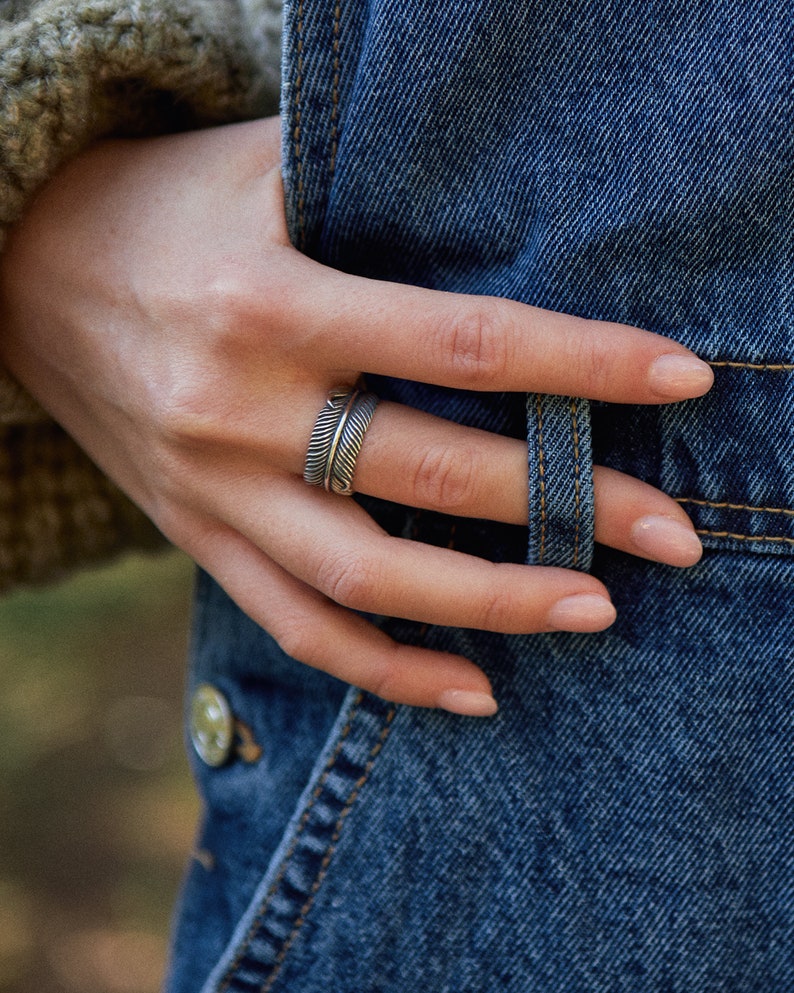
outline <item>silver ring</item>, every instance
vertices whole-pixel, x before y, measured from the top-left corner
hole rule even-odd
[[[355,388],[354,390],[333,390],[317,417],[310,440],[304,466],[304,480],[310,485],[323,487],[327,491],[345,495],[353,495],[352,483],[357,457],[378,402],[378,396]]]

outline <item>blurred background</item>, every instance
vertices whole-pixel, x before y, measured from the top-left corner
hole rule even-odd
[[[198,807],[183,752],[181,712],[193,566],[185,557],[173,551],[160,556],[131,558],[41,591],[16,593],[0,600],[0,989],[4,993],[157,993],[163,976],[169,920],[185,862],[191,850]]]

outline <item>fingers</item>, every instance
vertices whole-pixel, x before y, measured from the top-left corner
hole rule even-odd
[[[225,519],[289,573],[340,605],[367,613],[388,615],[430,624],[466,627],[505,633],[525,633],[554,630],[599,631],[614,621],[615,613],[604,586],[593,577],[567,570],[492,563],[480,558],[387,535],[354,503],[306,486],[301,481],[286,475],[268,480],[266,503],[255,479],[241,480],[232,505],[224,506]]]
[[[702,555],[702,544],[689,517],[675,500],[648,484],[606,467],[595,467],[594,474],[595,496],[595,537],[596,541],[633,555],[677,567],[688,567],[697,563]]]
[[[562,630],[597,630],[610,624],[615,615],[602,585],[592,578],[563,570],[491,564],[454,552],[387,537],[355,504],[305,487],[300,481],[285,475],[268,487],[268,508],[261,508],[261,493],[234,493],[237,508],[259,504],[262,513],[239,516],[241,525],[253,533],[253,540],[225,524],[185,527],[190,537],[183,545],[222,585],[248,615],[268,630],[288,655],[389,700],[419,706],[436,707],[471,716],[489,716],[497,710],[487,678],[469,659],[397,643],[347,608],[403,616],[430,623],[446,623],[499,631]],[[625,550],[646,555],[637,534],[653,531],[657,517],[691,532],[686,516],[676,504],[650,486],[608,469],[597,469],[597,503],[616,512],[608,517],[600,537]],[[281,537],[270,543],[279,565],[253,542],[263,542],[261,530]],[[685,547],[680,556],[692,555]]]
[[[712,369],[684,347],[663,337],[620,324],[595,321],[549,311],[504,299],[463,295],[376,281],[334,272],[304,258],[290,273],[290,278],[313,286],[312,294],[301,293],[293,317],[304,328],[318,329],[310,338],[310,361],[328,369],[351,370],[351,356],[359,370],[455,388],[491,391],[534,391],[619,402],[656,404],[703,395],[713,383]]]
[[[467,427],[394,403],[382,402],[377,408],[365,438],[356,466],[354,485],[358,492],[414,507],[467,517],[526,524],[528,508],[526,444],[522,441]]]
[[[357,461],[354,482],[356,491],[409,506],[463,517],[478,518],[523,525],[534,510],[534,495],[527,493],[527,450],[524,442],[467,427],[394,403],[382,402],[376,410]],[[635,555],[679,567],[691,566],[699,560],[703,548],[687,515],[675,501],[652,486],[613,470],[599,467],[594,468],[596,541]],[[287,467],[298,475],[303,467],[295,456]]]
[[[491,716],[497,709],[487,676],[470,661],[459,656],[396,643],[384,633],[359,616],[339,606],[286,572],[239,534],[226,527],[219,525],[204,530],[190,551],[203,568],[213,575],[242,609],[273,636],[283,650],[293,658],[391,701],[422,707],[437,707],[468,716]]]

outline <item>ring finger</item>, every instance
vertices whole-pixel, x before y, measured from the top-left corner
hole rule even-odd
[[[465,426],[398,404],[384,401],[378,405],[355,464],[354,489],[359,492],[405,505],[464,517],[478,518],[523,525],[532,509],[534,496],[528,492],[526,445],[521,441]],[[596,541],[635,555],[682,568],[698,562],[703,549],[690,521],[678,503],[659,490],[628,475],[601,467],[594,467]],[[297,474],[303,471],[302,459],[295,455],[286,468]]]

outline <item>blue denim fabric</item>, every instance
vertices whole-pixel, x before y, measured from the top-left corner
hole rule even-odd
[[[207,679],[221,688],[263,752],[258,762],[236,757],[218,770],[193,760],[206,807],[200,849],[186,882],[169,986],[172,993],[395,993],[418,989],[442,993],[762,993],[794,990],[794,596],[794,416],[792,79],[794,31],[789,4],[756,0],[532,2],[525,0],[348,0],[343,5],[290,0],[286,10],[284,101],[286,209],[295,244],[326,263],[365,275],[447,289],[506,296],[558,310],[629,323],[677,338],[714,364],[716,387],[702,400],[658,408],[589,404],[563,398],[462,393],[382,378],[370,383],[378,393],[461,421],[528,440],[529,529],[447,518],[370,500],[364,503],[390,531],[500,560],[588,564],[592,535],[590,429],[594,459],[662,486],[691,513],[708,549],[698,567],[682,572],[596,547],[591,569],[610,587],[619,615],[615,626],[600,635],[504,636],[385,620],[393,637],[468,655],[491,677],[501,712],[487,722],[388,704],[287,659],[206,577],[200,578],[191,686]]]
[[[591,445],[590,406],[587,400],[530,393],[527,397],[528,492],[530,496],[527,563],[589,570],[592,562],[594,534],[594,496]]]

